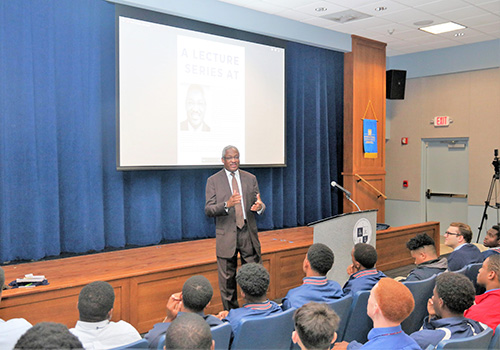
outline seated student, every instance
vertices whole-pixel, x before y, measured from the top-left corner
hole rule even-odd
[[[427,279],[436,274],[443,272],[448,269],[447,259],[443,257],[438,257],[433,239],[425,233],[417,235],[409,240],[406,245],[409,250],[412,257],[415,260],[416,268],[411,271],[405,280],[406,281],[415,281]]]
[[[41,322],[31,328],[19,338],[14,349],[25,349],[30,350],[35,349],[39,350],[50,349],[82,349],[83,345],[76,336],[71,333],[65,325],[52,322]]]
[[[500,254],[500,226],[498,225],[493,225],[491,229],[487,231],[486,235],[484,239],[483,244],[484,246],[489,248],[488,250],[481,252],[483,259],[485,259],[491,255],[496,254]]]
[[[204,310],[211,300],[213,295],[213,289],[208,279],[201,275],[197,275],[187,279],[183,286],[182,292],[173,294],[169,299],[167,303],[167,315],[163,322],[155,324],[153,329],[148,332],[145,336],[151,349],[157,349],[159,338],[164,334],[169,327],[172,321],[177,317],[185,313],[195,313],[202,317],[210,327],[222,324],[222,321],[212,315],[205,315]]]
[[[111,321],[115,296],[113,288],[109,283],[102,281],[97,281],[89,284],[82,288],[78,298],[79,321],[78,320],[75,327],[69,330],[79,338],[85,349],[109,349],[129,344],[142,339],[137,330],[130,324],[122,320],[115,322]]]
[[[165,349],[170,350],[189,350],[193,349],[210,350],[214,350],[215,341],[212,338],[210,327],[206,321],[200,316],[194,313],[184,313],[173,320],[167,330],[165,340]]]
[[[326,275],[333,265],[334,261],[334,255],[332,250],[324,244],[320,243],[316,243],[311,245],[303,262],[303,270],[306,275],[301,286],[290,290],[282,301],[282,309],[286,310],[293,307],[297,308],[310,301],[323,302],[328,302],[339,298],[343,295],[341,287],[336,281],[327,280]]]
[[[410,335],[424,350],[430,345],[436,346],[442,340],[468,337],[478,334],[484,330],[485,326],[476,321],[464,317],[464,311],[468,309],[474,302],[475,290],[471,281],[465,276],[461,274],[450,272],[446,272],[437,276],[433,296],[429,299],[427,308],[430,315],[424,319],[424,323],[421,330],[413,333]]]
[[[339,325],[340,319],[338,316],[328,305],[314,302],[309,302],[296,310],[293,316],[295,329],[292,334],[292,339],[294,343],[299,345],[302,350],[312,349],[323,350],[330,349],[331,344],[333,344],[337,337],[336,331]]]
[[[450,224],[450,225],[445,233],[445,240],[444,244],[454,249],[453,251],[448,257],[448,269],[451,271],[457,271],[469,264],[476,263],[481,263],[483,260],[480,250],[474,245],[470,243],[472,238],[472,232],[470,226],[462,223],[454,223],[456,222]]]
[[[347,344],[347,350],[356,349],[360,349],[367,350],[371,349],[412,350],[420,350],[419,345],[406,334],[402,331],[401,324],[410,314],[414,308],[414,299],[412,293],[405,285],[390,278],[382,278],[371,290],[367,306],[367,314],[373,321],[373,328],[368,334],[368,341],[364,345],[356,341],[352,341],[351,343],[343,342],[335,344],[334,349],[345,349]]]
[[[240,267],[236,275],[236,280],[241,291],[241,295],[244,299],[245,303],[242,307],[220,312],[217,316],[222,320],[230,322],[235,338],[238,333],[242,318],[246,317],[257,316],[261,317],[283,312],[281,307],[273,301],[267,300],[267,292],[270,281],[270,277],[268,272],[261,264],[255,263],[248,263]]]
[[[477,275],[477,283],[486,288],[486,292],[483,294],[475,296],[475,304],[465,311],[464,316],[471,319],[478,321],[487,325],[494,330],[500,322],[500,254],[495,254],[488,257],[484,262]]]
[[[26,320],[22,318],[15,318],[7,321],[0,319],[0,349],[12,349],[18,340],[26,331],[33,326]],[[0,267],[0,302],[2,297],[2,292],[5,282],[5,274],[3,268]]]
[[[365,243],[357,243],[352,250],[351,254],[352,260],[352,264],[347,268],[347,272],[350,276],[350,277],[343,287],[343,296],[354,294],[358,291],[365,290],[369,290],[382,278],[387,276],[375,268],[375,265],[377,261],[377,252],[373,246]]]

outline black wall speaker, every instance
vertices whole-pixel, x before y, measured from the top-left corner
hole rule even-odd
[[[404,99],[405,89],[406,75],[406,71],[402,70],[387,70],[386,73],[386,99]]]

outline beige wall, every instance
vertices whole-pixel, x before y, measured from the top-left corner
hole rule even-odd
[[[421,151],[423,138],[436,138],[469,137],[469,205],[484,205],[494,171],[491,165],[494,148],[500,149],[500,68],[420,78],[408,79],[406,83],[405,100],[388,102],[388,120],[390,124],[390,137],[386,145],[386,191],[389,199],[421,201]],[[430,122],[435,116],[448,115],[454,122],[448,127],[435,128]],[[401,137],[409,137],[409,145],[401,145]],[[408,180],[410,185],[406,190],[402,186],[403,180]]]

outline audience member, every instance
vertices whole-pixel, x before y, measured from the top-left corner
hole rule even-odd
[[[475,304],[465,311],[464,316],[471,319],[478,321],[487,325],[494,330],[499,323],[500,325],[500,254],[495,254],[486,258],[477,276],[477,283],[486,288],[486,293],[475,296]]]
[[[402,283],[389,278],[382,278],[371,290],[367,306],[367,314],[373,321],[373,328],[368,334],[368,341],[364,345],[356,341],[347,344],[346,342],[335,344],[334,349],[343,349],[347,345],[347,350],[356,349],[368,349],[415,350],[420,350],[419,346],[415,341],[402,331],[401,324],[411,313],[414,308],[414,299],[412,294],[408,288]]]
[[[217,317],[230,322],[235,338],[238,333],[241,321],[243,317],[250,317],[257,316],[261,317],[282,312],[281,307],[273,301],[267,300],[267,292],[270,281],[270,277],[268,272],[261,264],[255,263],[249,263],[241,266],[236,275],[236,280],[241,291],[241,295],[246,302],[242,307],[220,312]]]
[[[478,334],[484,330],[485,326],[476,321],[464,317],[464,311],[468,309],[474,302],[475,290],[471,281],[465,276],[461,274],[450,272],[446,272],[437,276],[436,285],[433,292],[433,296],[429,299],[427,308],[430,315],[424,319],[422,330],[412,333],[411,337],[419,344],[422,349],[426,349],[430,345],[436,346],[442,340],[468,337]]]
[[[213,350],[214,348],[214,343],[209,325],[202,317],[194,313],[185,313],[175,318],[171,323],[166,332],[165,343],[165,349],[170,350],[188,350],[192,349]]]
[[[202,317],[210,327],[222,324],[222,321],[212,315],[205,315],[204,310],[211,300],[213,295],[213,289],[208,279],[201,275],[196,275],[188,279],[183,285],[182,292],[173,294],[169,299],[167,303],[167,315],[163,322],[155,324],[153,329],[148,332],[145,337],[147,340],[150,348],[157,349],[159,339],[167,330],[175,318],[186,313],[194,313]]]
[[[6,321],[0,319],[0,349],[12,349],[18,340],[26,331],[32,327],[32,326],[29,322],[22,318],[16,318]],[[3,288],[5,283],[5,274],[3,268],[0,267],[0,300],[1,302]]]
[[[26,349],[30,350],[35,349],[39,350],[50,349],[83,349],[83,345],[76,336],[71,333],[65,325],[51,322],[41,322],[32,327],[21,336],[15,345],[15,349]]]
[[[491,255],[496,254],[500,254],[500,226],[498,225],[493,225],[491,229],[488,230],[484,239],[483,244],[484,246],[490,248],[487,250],[482,252],[482,256],[484,260],[485,259]]]
[[[116,322],[111,321],[115,296],[113,288],[109,283],[102,281],[97,281],[89,284],[82,288],[78,298],[79,321],[77,321],[75,328],[69,329],[73,334],[77,336],[82,343],[85,349],[109,349],[129,344],[142,339],[137,330],[131,325],[123,320]]]
[[[352,250],[351,254],[352,260],[352,264],[347,268],[347,272],[350,276],[348,280],[343,287],[343,296],[348,295],[353,295],[358,291],[365,290],[369,290],[382,278],[387,276],[383,273],[374,268],[377,261],[377,252],[373,246],[365,243],[357,243]]]
[[[481,263],[483,260],[480,250],[474,245],[470,243],[472,239],[472,232],[470,226],[462,223],[452,222],[445,233],[445,240],[444,244],[454,249],[448,258],[448,269],[451,271],[457,271],[469,264],[476,263]]]
[[[425,233],[417,235],[409,240],[406,245],[409,250],[412,257],[415,260],[416,268],[411,271],[405,280],[408,281],[415,281],[427,279],[436,274],[443,272],[448,269],[447,259],[443,257],[438,257],[437,254],[434,240]]]
[[[331,344],[333,344],[337,337],[336,331],[338,328],[340,320],[338,316],[328,305],[314,302],[309,302],[296,310],[293,317],[294,321],[295,329],[292,334],[292,339],[294,343],[299,345],[302,350],[310,349],[325,350],[330,349]]]
[[[334,253],[329,247],[321,243],[316,243],[311,245],[303,262],[303,270],[306,275],[301,286],[290,290],[282,301],[282,308],[286,310],[293,307],[298,308],[306,303],[311,301],[322,302],[328,302],[339,298],[343,295],[341,287],[336,281],[327,280],[326,275],[333,265],[334,261]]]

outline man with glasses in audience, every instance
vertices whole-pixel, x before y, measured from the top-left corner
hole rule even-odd
[[[238,253],[240,253],[241,264],[250,263],[261,263],[261,250],[256,221],[254,213],[261,214],[265,209],[265,205],[261,199],[257,179],[253,174],[239,169],[240,161],[240,155],[238,149],[234,146],[228,145],[223,150],[221,159],[225,168],[208,178],[206,186],[206,193],[205,214],[210,217],[215,217],[216,225],[216,249],[219,285],[222,302],[225,310],[230,310],[239,307],[237,298],[236,281],[236,273]]]
[[[451,271],[455,271],[459,270],[465,266],[474,263],[481,263],[483,260],[480,250],[474,245],[470,243],[472,239],[472,232],[470,226],[463,223],[452,222],[444,234],[445,240],[444,244],[453,249],[453,251],[448,258],[448,269]]]

